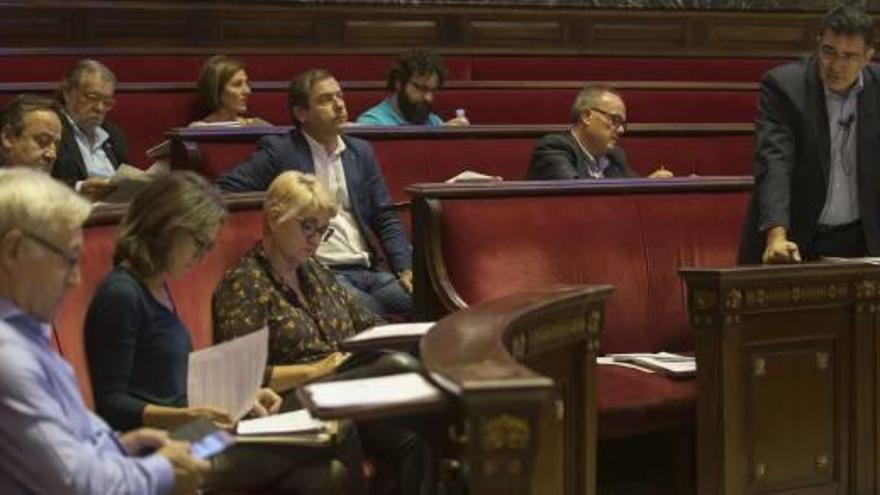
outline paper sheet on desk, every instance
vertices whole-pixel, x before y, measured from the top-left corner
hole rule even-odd
[[[430,328],[434,326],[435,322],[422,322],[418,323],[409,323],[389,324],[377,326],[363,331],[345,340],[351,342],[358,342],[365,341],[412,337],[421,337],[425,335]]]
[[[295,411],[246,420],[239,422],[237,426],[237,433],[240,435],[260,435],[306,433],[311,433],[323,431],[327,429],[323,421],[313,418],[307,409],[301,409]]]
[[[880,257],[855,257],[851,258],[839,257],[832,257],[824,256],[819,260],[822,261],[840,263],[864,263],[874,265],[880,265]]]
[[[239,419],[251,409],[253,399],[262,382],[267,361],[268,347],[268,329],[264,327],[259,331],[191,353],[189,357],[188,388],[188,400],[190,406],[213,406],[225,410],[235,419]]]
[[[321,408],[342,408],[360,405],[379,406],[385,405],[427,403],[442,400],[442,395],[439,390],[417,373],[403,373],[399,374],[369,378],[323,382],[305,385],[314,403]]]

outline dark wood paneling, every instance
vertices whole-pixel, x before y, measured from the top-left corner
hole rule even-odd
[[[431,19],[387,19],[383,20],[369,19],[345,20],[345,29],[344,40],[347,45],[386,46],[398,44],[405,45],[432,45],[440,42],[438,21]]]
[[[305,45],[320,39],[318,19],[301,17],[292,15],[285,11],[279,11],[277,16],[267,19],[265,15],[252,12],[236,13],[226,13],[218,20],[219,38],[225,43],[252,46],[262,46],[270,43],[280,47],[296,47]],[[259,37],[255,37],[253,33],[259,33]]]
[[[639,48],[650,45],[656,48],[683,49],[687,47],[688,34],[686,22],[683,20],[679,22],[642,24],[638,23],[625,23],[612,21],[595,22],[591,27],[590,46],[607,48],[614,50],[618,50],[623,47]]]
[[[469,33],[471,46],[492,46],[499,47],[515,45],[546,46],[558,46],[563,40],[563,25],[561,21],[517,20],[488,20],[483,19],[470,21],[467,27]]]
[[[341,48],[393,53],[412,46],[436,46],[448,53],[572,54],[703,55],[790,55],[811,49],[818,13],[755,13],[670,10],[653,12],[549,7],[515,8],[409,5],[401,7],[350,5],[261,5],[255,2],[186,2],[169,0],[150,2],[92,2],[78,1],[30,3],[0,2],[0,39],[6,47],[73,47],[146,49],[164,47],[233,49],[237,47],[258,47],[268,50],[296,49],[302,51]]]
[[[75,31],[73,23],[68,21],[64,10],[49,11],[32,9],[13,9],[0,7],[0,42],[4,46],[44,46],[63,46],[73,40]]]

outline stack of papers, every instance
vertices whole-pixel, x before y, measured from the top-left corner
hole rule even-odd
[[[237,427],[237,434],[242,435],[275,435],[282,434],[315,433],[326,431],[327,427],[323,421],[313,418],[307,409],[301,409],[295,411],[258,418],[240,421]]]
[[[386,416],[433,409],[446,403],[441,391],[419,374],[411,372],[371,378],[321,382],[306,385],[300,389],[300,396],[316,416],[323,418],[337,418],[353,416],[360,418]]]
[[[188,382],[188,401],[190,406],[214,406],[226,411],[235,419],[241,418],[252,408],[255,395],[261,384],[266,366],[268,354],[268,329],[264,327],[259,331],[191,353],[189,359]]]
[[[127,164],[121,164],[113,175],[109,177],[109,182],[116,187],[106,195],[99,200],[104,203],[121,203],[128,202],[132,199],[148,184],[159,176],[168,172],[168,168],[162,162],[156,162],[148,170],[143,170]]]
[[[633,353],[611,354],[598,359],[599,364],[616,364],[621,363],[637,369],[643,368],[648,372],[659,372],[674,377],[681,378],[692,377],[696,375],[696,362],[694,356],[686,356],[665,352],[657,353]]]
[[[382,325],[371,328],[361,332],[345,340],[342,344],[343,349],[353,350],[368,348],[396,347],[403,345],[411,345],[415,344],[434,326],[434,322],[426,322],[422,323],[407,323]]]
[[[498,182],[503,181],[503,178],[499,176],[492,176],[469,170],[465,170],[457,175],[445,181],[447,183],[470,182]]]

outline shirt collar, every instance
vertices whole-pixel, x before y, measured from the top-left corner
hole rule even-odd
[[[305,132],[302,132],[311,150],[313,156],[318,156],[323,158],[332,159],[339,157],[346,148],[344,141],[339,134],[337,136],[337,143],[336,147],[332,153],[328,154],[324,146],[319,143]]]
[[[87,143],[91,142],[86,134],[69,114],[65,111],[63,111],[64,116],[66,117],[71,126],[77,140]],[[95,141],[92,148],[102,147],[105,142],[109,139],[109,135],[105,129],[101,126],[97,126],[94,133]]]
[[[576,132],[572,128],[571,133],[580,148],[587,156],[590,162],[590,166],[591,168],[595,167],[599,172],[604,174],[604,170],[608,167],[608,162],[604,155],[597,158],[592,155],[583,144],[579,138]]]
[[[51,332],[51,326],[38,320],[25,312],[11,301],[0,296],[0,321],[9,322],[14,319],[22,322],[30,329],[39,329],[39,334],[45,342],[48,342]],[[27,338],[33,338],[31,332],[22,332]],[[23,330],[19,326],[13,325],[19,332]]]
[[[823,86],[826,98],[832,98],[844,101],[852,97],[856,97],[860,93],[864,87],[864,82],[863,71],[860,71],[857,79],[855,83],[845,95],[840,95],[830,90],[827,86]]]

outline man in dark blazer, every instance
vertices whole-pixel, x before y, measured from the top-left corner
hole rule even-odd
[[[739,257],[740,263],[789,263],[829,256],[851,257],[880,254],[880,234],[878,230],[878,189],[880,154],[880,68],[868,64],[872,58],[873,21],[863,11],[851,7],[837,7],[823,18],[817,55],[770,70],[762,79],[755,129],[755,189],[743,229]]]
[[[318,259],[327,264],[371,309],[380,314],[411,315],[413,311],[412,290],[412,251],[396,213],[390,209],[392,201],[371,146],[365,141],[342,134],[341,129],[347,121],[347,113],[340,86],[331,73],[321,70],[309,70],[297,76],[291,83],[289,92],[290,106],[297,128],[285,135],[263,137],[258,144],[258,150],[244,163],[219,178],[217,182],[223,192],[264,191],[278,174],[286,170],[295,170],[316,175],[336,199],[340,212],[331,222],[335,233],[317,250]],[[369,247],[367,232],[375,232],[397,277],[376,267],[376,257]]]
[[[0,113],[0,166],[27,166],[48,174],[54,165],[62,132],[62,127],[57,104],[52,100],[39,96],[28,94],[23,94],[12,99]]]
[[[127,148],[125,138],[120,129],[105,121],[106,115],[115,105],[115,75],[105,66],[98,61],[85,59],[79,62],[67,71],[62,81],[60,94],[63,108],[62,122],[63,126],[62,138],[52,175],[61,180],[93,200],[101,198],[114,188],[108,179],[120,165],[127,162]]]
[[[617,146],[618,139],[626,131],[626,107],[619,93],[611,87],[596,85],[588,85],[579,92],[572,106],[570,114],[572,127],[568,132],[546,135],[537,142],[526,175],[526,180],[560,180],[590,178],[625,178],[639,176],[629,166],[625,152]],[[661,167],[652,173],[649,177],[671,177],[671,173]]]

